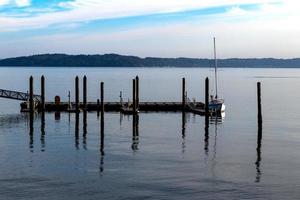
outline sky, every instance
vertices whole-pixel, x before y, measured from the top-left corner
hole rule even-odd
[[[125,55],[134,55],[142,57],[180,57],[213,58],[213,37],[216,37],[218,58],[251,58],[258,57],[291,58],[300,57],[300,1],[293,0],[152,0],[0,0],[0,58],[12,57],[48,53],[85,54],[96,54],[115,53]]]

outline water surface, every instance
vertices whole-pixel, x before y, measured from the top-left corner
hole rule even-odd
[[[77,130],[75,114],[61,113],[60,118],[53,113],[46,113],[44,124],[41,115],[36,114],[32,130],[26,114],[19,114],[19,101],[0,99],[0,199],[148,199],[297,199],[300,195],[299,169],[300,163],[300,138],[299,134],[300,106],[297,106],[300,99],[300,95],[297,91],[300,85],[300,69],[233,69],[220,69],[220,96],[225,98],[227,108],[224,122],[210,121],[208,132],[205,132],[204,118],[193,114],[187,114],[185,127],[180,113],[139,113],[138,128],[139,138],[133,138],[132,117],[123,116],[118,113],[105,113],[104,143],[100,143],[100,121],[95,112],[87,114],[86,126],[84,126],[82,112],[79,117],[79,126]],[[204,78],[213,74],[209,69],[183,68],[1,68],[0,79],[1,88],[27,92],[28,88],[28,79],[31,74],[35,77],[35,92],[39,93],[39,78],[42,74],[46,76],[46,96],[48,101],[53,101],[55,95],[60,95],[66,102],[69,89],[74,98],[74,79],[76,75],[88,75],[88,101],[95,101],[99,96],[99,81],[105,81],[105,100],[110,101],[119,101],[119,91],[123,91],[125,99],[130,98],[132,78],[139,74],[141,91],[140,101],[181,101],[181,78],[186,77],[188,96],[203,102],[204,96]],[[257,128],[256,81],[262,81],[263,123],[261,149],[257,151]]]

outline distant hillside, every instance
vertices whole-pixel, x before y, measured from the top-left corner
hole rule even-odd
[[[71,67],[140,67],[209,67],[213,66],[213,60],[209,59],[181,58],[155,58],[153,57],[141,58],[134,56],[126,56],[114,54],[96,55],[77,55],[55,54],[44,54],[42,55],[36,55],[23,57],[9,58],[0,60],[0,66],[34,66],[38,67],[47,66],[60,67],[58,66]],[[259,67],[261,68],[266,67],[289,67],[300,68],[300,58],[292,59],[276,59],[272,58],[252,59],[242,59],[233,58],[229,59],[222,59],[218,60],[218,65],[221,67],[248,67],[252,68]]]

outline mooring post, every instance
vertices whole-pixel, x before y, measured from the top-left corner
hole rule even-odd
[[[139,109],[139,78],[140,77],[136,76],[136,108]]]
[[[257,141],[257,149],[256,147],[257,154],[257,158],[255,163],[256,165],[257,174],[256,177],[256,182],[260,182],[261,171],[260,168],[261,156],[261,152],[262,134],[262,117],[261,100],[261,83],[259,82],[257,82],[257,94],[258,112],[258,124]]]
[[[103,114],[105,110],[104,99],[104,82],[101,82],[100,86],[101,84],[101,114]]]
[[[32,114],[34,110],[34,102],[33,95],[34,91],[33,84],[33,78],[34,77],[30,76],[29,83],[29,109]]]
[[[87,78],[85,75],[83,78],[83,107],[86,111],[87,103]]]
[[[104,82],[101,82],[100,85],[101,90],[100,91],[101,107],[101,117],[100,121],[101,119],[100,130],[101,128],[100,133],[100,141],[101,139],[100,143],[101,145],[100,147],[100,151],[102,160],[103,162],[104,150],[104,110],[105,112],[104,107]],[[103,172],[103,169],[102,170]]]
[[[136,111],[136,81],[137,80],[133,79],[133,112],[135,115]]]
[[[209,79],[210,78],[206,77],[205,82],[205,115],[209,115]]]
[[[257,82],[257,95],[258,111],[258,124],[262,124],[262,117],[261,102],[261,83],[259,82]]]
[[[186,96],[185,83],[185,78],[182,78],[182,110],[185,111],[186,103],[186,97],[185,94]]]
[[[45,78],[42,74],[41,79],[41,111],[44,112],[45,108]]]
[[[75,106],[76,112],[79,112],[79,80],[78,76],[76,76],[75,81]]]

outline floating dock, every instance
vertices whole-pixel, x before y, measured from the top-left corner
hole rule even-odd
[[[185,78],[182,78],[182,86],[181,90],[182,102],[140,102],[139,97],[140,92],[139,79],[137,75],[132,81],[132,102],[124,102],[122,96],[122,92],[120,92],[120,102],[105,102],[104,97],[104,82],[100,82],[100,98],[95,102],[87,102],[87,76],[83,77],[82,91],[83,97],[82,101],[80,100],[79,85],[79,77],[75,76],[75,89],[74,102],[71,101],[70,96],[71,98],[70,91],[68,97],[69,97],[68,102],[61,102],[59,96],[55,96],[54,102],[45,102],[45,77],[41,76],[41,86],[40,95],[34,93],[34,83],[32,75],[29,79],[29,90],[27,93],[23,92],[0,89],[0,97],[22,101],[21,105],[21,112],[28,112],[32,113],[36,111],[39,112],[74,112],[78,113],[81,111],[89,112],[90,111],[95,111],[103,113],[106,112],[121,112],[125,114],[131,114],[135,115],[139,112],[181,112],[190,112],[201,115],[211,115],[210,111],[208,110],[209,86],[208,78],[206,78],[205,86],[206,90],[205,97],[205,104],[195,100],[191,101],[188,97],[186,89],[186,85]]]

